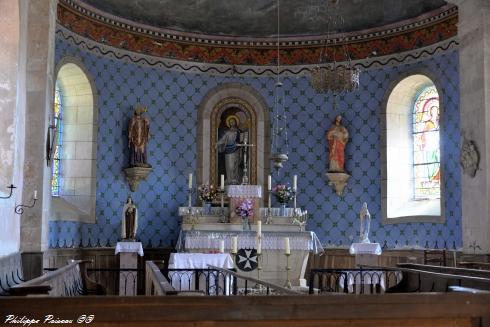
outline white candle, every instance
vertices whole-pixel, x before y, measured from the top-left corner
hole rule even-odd
[[[296,191],[297,189],[297,175],[294,175],[293,178],[293,190]]]
[[[262,222],[260,221],[261,220],[257,221],[257,236],[261,236],[261,226]]]
[[[193,185],[192,181],[193,177],[192,173],[189,173],[188,188],[191,189],[192,189],[192,185]]]
[[[285,247],[285,254],[290,254],[290,242],[289,237],[285,237],[284,239]]]
[[[272,180],[271,175],[268,175],[268,190],[271,191],[272,187]]]
[[[224,176],[225,175],[221,174],[220,187],[220,188],[223,192],[224,188]]]
[[[34,193],[34,199],[37,200],[37,190],[35,190]]]
[[[261,239],[259,238],[257,238],[256,249],[257,247],[257,254],[261,254]]]
[[[237,253],[237,236],[233,236],[232,239],[232,253]]]
[[[220,240],[219,243],[219,251],[220,253],[224,253],[224,240]]]

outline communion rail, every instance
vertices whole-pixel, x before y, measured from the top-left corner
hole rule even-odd
[[[309,283],[309,294],[336,293],[348,293],[365,294],[384,293],[390,288],[400,283],[402,279],[402,274],[399,270],[390,268],[361,268],[355,269],[311,269]]]
[[[461,291],[466,289],[468,291],[490,291],[490,271],[486,270],[448,267],[417,264],[399,263],[396,269],[401,271],[403,275],[403,279],[401,283],[389,291],[395,292],[434,292]]]
[[[80,260],[70,260],[68,264],[56,270],[47,272],[43,275],[28,281],[12,286],[9,290],[9,294],[19,296],[37,294],[55,296],[74,296],[94,294],[100,295],[104,293],[103,287],[90,279],[87,274],[87,265],[92,261]]]
[[[297,295],[300,293],[260,280],[239,274],[232,270],[212,266],[202,269],[160,269],[151,261],[146,261],[146,295],[205,295],[209,296],[252,295]]]

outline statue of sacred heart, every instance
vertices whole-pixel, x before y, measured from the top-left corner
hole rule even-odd
[[[241,249],[237,252],[235,261],[238,268],[243,271],[247,272],[252,271],[256,269],[258,265],[257,260],[257,253],[256,249]]]

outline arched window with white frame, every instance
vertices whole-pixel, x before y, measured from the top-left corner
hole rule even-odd
[[[57,67],[54,107],[53,111],[57,134],[57,141],[54,150],[52,166],[53,172],[51,185],[53,198],[52,203],[52,220],[66,220],[90,223],[95,223],[96,185],[96,169],[97,111],[95,105],[95,84],[81,62],[76,58],[64,58]]]
[[[404,78],[395,85],[387,98],[384,114],[382,118],[382,180],[382,214],[384,223],[423,222],[440,222],[444,221],[442,201],[443,195],[442,180],[443,176],[441,161],[441,132],[440,119],[441,107],[439,93],[435,84],[430,78],[422,74],[415,74]]]

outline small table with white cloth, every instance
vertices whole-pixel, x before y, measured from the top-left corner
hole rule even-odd
[[[209,264],[220,268],[229,269],[233,268],[234,264],[230,254],[226,253],[171,253],[169,261],[169,269],[208,269]],[[199,274],[199,279],[196,281],[194,272],[182,270],[178,272],[169,271],[169,277],[172,285],[175,289],[180,291],[189,290],[195,290],[193,285],[199,285],[198,290],[210,290],[210,294],[213,294],[213,288],[216,292],[216,282],[219,283],[218,287],[224,284],[225,289],[224,290],[225,294],[229,294],[231,290],[231,281],[227,278],[223,281],[223,275],[219,274],[212,276],[208,273],[203,273]],[[218,289],[218,293],[222,293],[222,291]]]
[[[137,295],[137,271],[136,271],[138,262],[137,255],[143,256],[144,254],[142,244],[141,242],[118,242],[115,249],[115,254],[120,254],[120,266],[119,295],[122,296],[132,296]]]
[[[379,243],[354,243],[349,247],[349,252],[351,255],[355,255],[355,262],[356,266],[364,265],[371,266],[378,266],[378,259],[382,252],[381,247]]]

